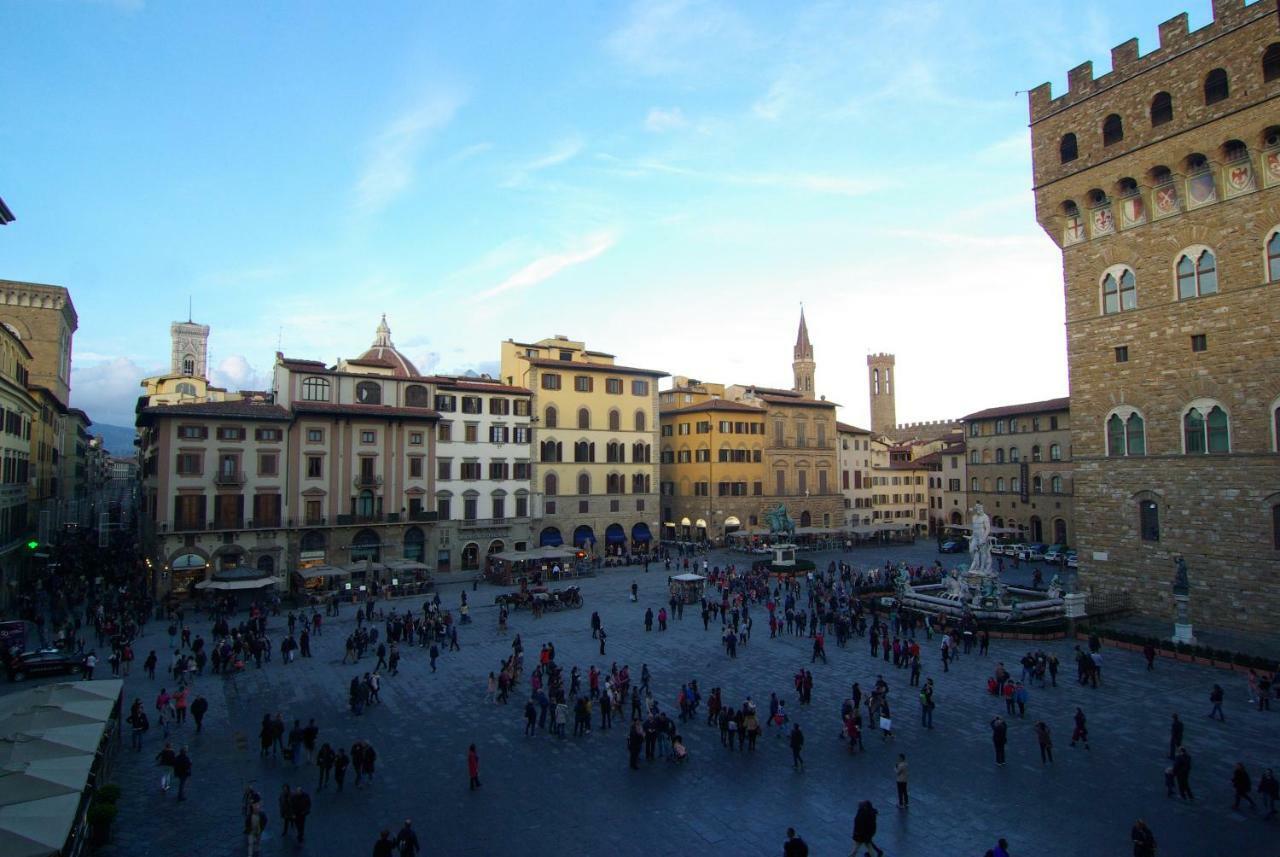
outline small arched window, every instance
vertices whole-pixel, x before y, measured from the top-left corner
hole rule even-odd
[[[1078,147],[1076,137],[1074,133],[1067,133],[1061,138],[1060,145],[1060,162],[1064,164],[1076,160],[1078,156]]]
[[[1020,462],[1020,452],[1018,447],[1014,446],[1009,449],[1009,461],[1012,463],[1016,463]]]
[[[1264,82],[1268,82],[1276,80],[1280,80],[1280,42],[1270,44],[1264,53],[1262,63]]]
[[[979,492],[979,480],[977,476],[971,477],[970,486],[970,490],[973,492]]]
[[[545,475],[544,484],[544,492],[546,496],[551,497],[558,495],[558,476],[554,473],[549,473]]]
[[[1031,452],[1033,462],[1040,462],[1042,459],[1042,455],[1041,448],[1038,444],[1033,446]]]
[[[1005,462],[1005,452],[1003,448],[997,448],[995,451],[995,463],[1001,464]]]
[[[1064,485],[1062,476],[1058,475],[1054,475],[1051,479],[1051,493],[1056,494],[1062,494]]]
[[[404,393],[406,406],[413,407],[430,407],[430,397],[427,386],[412,384],[406,387]]]
[[[1122,118],[1117,114],[1111,114],[1104,120],[1102,128],[1103,142],[1104,146],[1109,146],[1121,141],[1124,135]]]
[[[1180,300],[1216,293],[1218,289],[1217,285],[1216,260],[1213,253],[1207,248],[1195,248],[1181,254],[1176,264],[1177,293]]]
[[[546,407],[544,414],[544,426],[549,429],[558,427],[558,412],[555,407],[550,405]]]
[[[1207,106],[1226,100],[1229,95],[1229,83],[1226,71],[1220,67],[1209,72],[1205,79],[1204,88],[1204,101]]]
[[[329,381],[323,378],[315,377],[309,377],[303,380],[302,387],[302,398],[306,401],[328,401],[330,392],[330,386]]]
[[[1194,403],[1183,413],[1184,450],[1185,454],[1228,453],[1230,449],[1229,419],[1225,410],[1215,402],[1202,400]]]
[[[589,474],[583,473],[579,475],[577,480],[578,494],[583,496],[590,495],[591,491],[591,480]]]
[[[1152,100],[1150,110],[1150,119],[1153,127],[1160,126],[1173,120],[1173,106],[1171,94],[1162,91],[1157,93]]]
[[[1136,308],[1136,279],[1132,269],[1124,266],[1108,269],[1102,280],[1102,301],[1104,314],[1113,314],[1123,311],[1131,310]]]
[[[1280,227],[1271,233],[1266,244],[1268,282],[1280,282]]]
[[[182,366],[183,374],[189,376],[194,375],[195,365],[194,359],[190,355],[183,358]]]
[[[1049,449],[1050,461],[1058,461],[1062,460],[1061,444],[1053,443]]]
[[[1004,477],[997,477],[995,481],[996,491],[999,492],[1003,492],[1005,489],[1005,481]]]
[[[980,454],[977,448],[969,451],[969,463],[975,464],[979,464],[979,458]]]
[[[1160,538],[1159,515],[1157,502],[1150,499],[1143,499],[1138,502],[1139,529],[1141,539],[1145,541],[1158,542]]]
[[[610,431],[620,431],[620,413],[615,409],[610,409],[608,417],[608,426]],[[580,425],[579,428],[584,428],[585,426]],[[581,415],[582,411],[580,411],[580,421],[581,419]]]
[[[361,404],[368,404],[372,405],[381,404],[381,387],[378,383],[369,381],[364,381],[357,384],[355,390],[356,403]]]
[[[636,410],[634,417],[634,430],[638,432],[646,431],[647,421],[645,412],[641,410]]]
[[[1138,456],[1145,455],[1145,423],[1143,417],[1133,408],[1117,408],[1109,417],[1106,423],[1107,445],[1107,455],[1113,457]]]
[[[586,408],[580,408],[577,413],[577,425],[579,429],[590,429],[590,411]]]
[[[1032,489],[1033,493],[1039,494],[1043,492],[1043,478],[1039,475],[1033,476],[1032,485]]]

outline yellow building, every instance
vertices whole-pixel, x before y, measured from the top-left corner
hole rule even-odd
[[[536,538],[541,545],[572,544],[597,553],[647,550],[659,531],[657,381],[668,374],[657,370],[618,365],[613,355],[586,349],[585,343],[557,336],[529,343],[506,340],[501,349],[501,379],[508,385],[531,389],[535,447],[532,480],[544,516]]]

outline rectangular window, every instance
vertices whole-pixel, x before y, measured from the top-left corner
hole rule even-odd
[[[514,407],[513,411],[515,416],[529,416],[531,412],[531,405],[530,400],[521,398],[514,401]]]
[[[1142,540],[1147,541],[1158,542],[1160,538],[1158,508],[1156,502],[1149,500],[1139,501],[1140,533]]]
[[[696,450],[695,457],[696,462],[703,463],[710,462],[710,450],[704,448]]]
[[[621,379],[617,378],[606,378],[606,393],[613,395],[621,395],[623,392],[623,383]]]
[[[504,480],[508,479],[509,471],[509,466],[507,462],[503,461],[491,461],[489,464],[489,480]]]
[[[513,473],[514,480],[528,480],[530,477],[530,466],[529,462],[521,461],[514,462]]]
[[[556,514],[557,506],[557,502],[553,500],[548,500],[544,502],[545,514],[549,516]]]
[[[1207,334],[1196,334],[1191,336],[1191,348],[1192,352],[1197,353],[1203,352],[1207,350]]]
[[[1032,417],[1032,431],[1036,432],[1040,431],[1040,417]]]
[[[312,428],[307,430],[306,439],[308,443],[322,443],[324,439],[324,433],[323,429]]]
[[[445,458],[437,459],[437,478],[440,480],[452,480],[452,460]]]
[[[437,394],[435,397],[435,410],[443,412],[452,412],[456,411],[456,396],[447,394]]]
[[[529,444],[531,441],[531,433],[529,427],[525,426],[516,426],[513,430],[512,439],[515,444]]]
[[[504,398],[494,397],[489,400],[489,413],[492,415],[508,415],[510,412],[510,400]]]
[[[179,495],[174,498],[174,529],[179,530],[197,530],[205,528],[206,506],[206,497],[202,495]]]
[[[1058,416],[1049,416],[1049,426],[1050,430],[1057,430],[1059,426]]]
[[[217,430],[217,439],[221,441],[243,441],[245,438],[245,429],[242,427],[219,427]]]
[[[755,496],[762,496],[763,492],[763,483],[758,481],[752,483],[752,494]]]
[[[500,496],[491,497],[492,513],[492,518],[499,520],[505,518],[505,498]]]
[[[283,434],[282,430],[278,428],[259,428],[255,430],[255,440],[259,441],[276,442],[282,440]]]
[[[451,502],[448,496],[437,497],[437,515],[440,520],[449,520],[451,515]]]
[[[818,471],[818,490],[820,494],[824,494],[828,493],[828,471],[824,469]]]
[[[177,463],[176,467],[178,475],[183,476],[193,476],[202,474],[202,462],[203,456],[199,453],[180,453],[177,457]]]
[[[312,455],[307,457],[307,478],[323,478],[323,456]]]
[[[424,440],[424,434],[420,431],[413,431],[409,433],[409,444],[412,445],[419,446],[423,444]]]
[[[517,495],[515,501],[515,516],[521,518],[528,517],[528,498],[524,495]]]
[[[585,514],[589,513],[589,505],[590,505],[588,500],[578,500],[578,512],[581,514]]]
[[[510,442],[510,428],[506,426],[492,425],[489,432],[489,442],[497,444]]]
[[[464,427],[464,441],[468,443],[474,443],[478,441],[478,424],[474,423],[467,423]]]
[[[799,494],[803,494],[808,490],[807,479],[807,470],[799,470],[797,473],[798,478],[797,483],[797,489]]]
[[[781,496],[786,494],[786,473],[782,470],[778,470],[776,473],[776,494]]]
[[[574,378],[574,388],[576,392],[589,393],[593,391],[593,380],[590,376],[582,375],[576,375]]]
[[[1115,354],[1115,362],[1120,363],[1127,363],[1129,358],[1128,347],[1126,346],[1119,346],[1114,348]]]
[[[561,361],[572,361],[573,352],[566,350],[561,350],[558,354],[558,359]]]
[[[305,525],[319,525],[322,521],[322,502],[318,500],[307,500],[304,507],[305,521]]]
[[[468,414],[482,414],[482,401],[480,397],[476,396],[462,396],[462,412]]]
[[[178,428],[178,437],[185,440],[203,440],[208,438],[208,428],[203,426],[183,425]]]
[[[460,478],[463,480],[478,480],[482,477],[480,462],[472,462],[468,461],[462,463],[460,467]]]
[[[424,460],[422,456],[413,456],[409,458],[409,478],[422,478],[424,471]]]
[[[437,440],[440,442],[452,442],[452,422],[440,422],[437,426]]]
[[[269,476],[273,477],[278,475],[278,455],[275,453],[260,454],[258,458],[258,476]]]
[[[650,389],[649,381],[639,380],[633,380],[631,383],[631,391],[633,396],[648,396]]]
[[[547,390],[557,390],[561,389],[561,375],[554,373],[541,374],[541,388]]]
[[[264,528],[279,527],[281,523],[281,496],[277,494],[258,494],[253,497],[253,522],[256,528]]]

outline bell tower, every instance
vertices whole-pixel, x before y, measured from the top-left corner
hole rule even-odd
[[[895,359],[894,355],[885,353],[869,354],[867,359],[870,397],[870,430],[877,435],[893,436],[896,430],[895,385],[896,380],[893,376]]]
[[[186,322],[172,322],[171,327],[171,374],[188,376],[207,379],[207,345],[210,329],[208,325],[195,324],[190,319]]]
[[[814,379],[816,366],[804,314],[802,307],[797,338],[794,349],[793,366],[793,373],[794,379],[793,390],[802,394],[804,398],[811,399],[815,398],[814,385]]]

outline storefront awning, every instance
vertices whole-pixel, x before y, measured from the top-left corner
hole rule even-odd
[[[193,587],[200,590],[219,591],[250,590],[272,587],[278,583],[274,576],[255,580],[233,580],[229,581],[207,580],[196,583]]]
[[[294,574],[304,580],[308,580],[325,577],[345,577],[349,576],[349,572],[342,568],[328,565],[319,565],[304,569],[295,569]]]

